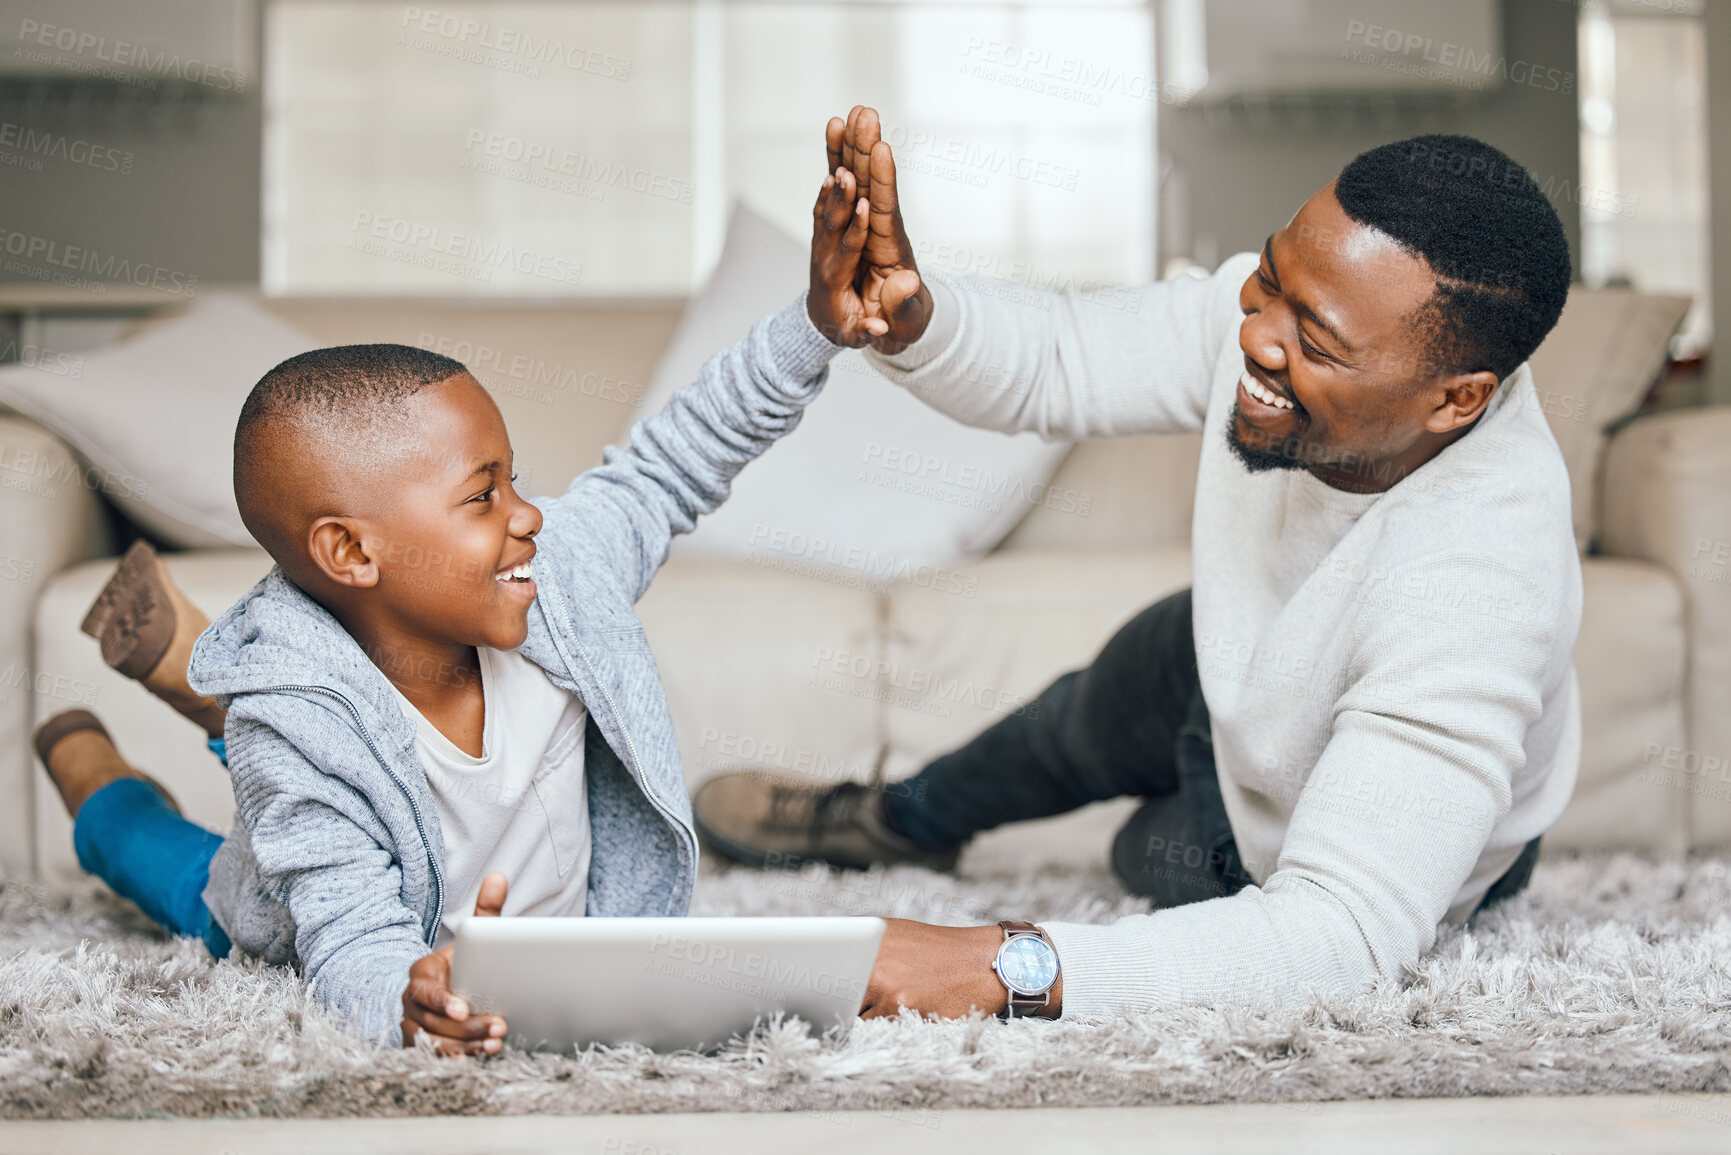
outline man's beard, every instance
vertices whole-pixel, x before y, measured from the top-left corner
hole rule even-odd
[[[1240,439],[1236,433],[1241,415],[1240,407],[1235,401],[1226,426],[1226,438],[1233,453],[1248,470],[1254,473],[1275,470],[1295,470],[1304,469],[1315,463],[1304,459],[1301,444],[1296,437],[1279,438],[1267,446],[1257,446]]]

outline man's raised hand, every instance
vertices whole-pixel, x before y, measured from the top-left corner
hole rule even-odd
[[[425,1033],[436,1052],[449,1056],[499,1052],[507,1027],[504,1019],[496,1015],[473,1015],[466,1001],[449,989],[454,947],[447,946],[417,959],[411,966],[408,985],[402,996],[404,1011],[401,1025],[404,1047],[418,1046],[418,1036]],[[474,914],[478,917],[500,917],[509,887],[505,874],[494,871],[482,880]]]
[[[869,203],[869,232],[864,248],[858,291],[869,316],[883,319],[887,328],[880,334],[874,333],[871,343],[880,353],[895,354],[922,336],[931,318],[932,298],[917,269],[914,253],[900,214],[896,170],[891,146],[881,139],[881,123],[875,108],[855,105],[846,120],[832,118],[826,127],[826,149],[830,173],[843,169],[851,173],[861,199]]]

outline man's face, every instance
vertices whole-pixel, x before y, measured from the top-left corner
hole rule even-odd
[[[1307,468],[1341,489],[1384,490],[1394,481],[1387,464],[1410,452],[1427,431],[1425,423],[1441,402],[1446,375],[1427,362],[1427,346],[1412,317],[1433,295],[1436,277],[1425,260],[1407,253],[1385,234],[1355,222],[1340,208],[1331,184],[1313,196],[1286,226],[1269,237],[1259,267],[1240,288],[1240,304],[1245,316],[1238,336],[1245,363],[1228,429],[1233,449],[1250,469]]]
[[[536,548],[531,539],[541,528],[542,514],[515,492],[512,482],[512,450],[501,415],[493,401],[472,376],[464,373],[422,390],[412,400],[417,450],[387,479],[390,492],[380,515],[364,519],[363,546],[380,571],[376,592],[384,597],[386,612],[409,634],[432,642],[513,649],[527,636],[527,612],[537,593],[534,581],[525,575]]]

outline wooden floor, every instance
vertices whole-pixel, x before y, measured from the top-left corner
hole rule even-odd
[[[962,1155],[973,1152],[1062,1155],[1073,1152],[1206,1153],[1210,1155],[1600,1155],[1669,1155],[1674,1152],[1731,1153],[1731,1095],[1683,1095],[1378,1101],[1322,1104],[886,1113],[688,1115],[194,1122],[154,1120],[0,1124],[0,1152],[13,1155],[453,1155],[570,1152],[603,1155],[707,1155],[711,1152],[748,1152],[752,1155]]]

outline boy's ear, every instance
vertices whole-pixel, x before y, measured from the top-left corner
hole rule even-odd
[[[376,562],[367,554],[358,523],[349,518],[326,516],[315,521],[308,532],[308,552],[313,563],[326,578],[337,584],[353,588],[371,588],[379,582],[379,571]]]

